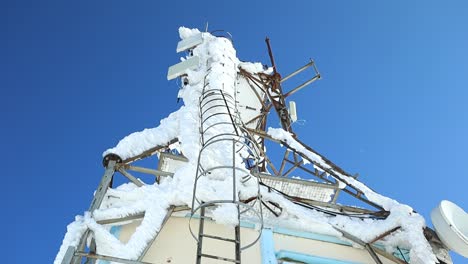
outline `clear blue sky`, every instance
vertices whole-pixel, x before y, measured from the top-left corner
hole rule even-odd
[[[1,39],[0,46],[1,128],[0,133],[3,187],[1,194],[3,205],[1,220],[7,230],[6,263],[51,263],[59,248],[68,223],[88,208],[93,192],[102,176],[101,153],[129,133],[157,125],[161,119],[179,107],[176,103],[177,84],[166,80],[167,67],[179,61],[175,49],[178,39],[177,28],[182,25],[203,28],[208,20],[211,30],[222,29],[232,32],[239,59],[269,63],[264,42],[265,35],[270,36],[280,73],[286,74],[314,58],[324,79],[293,97],[298,104],[299,118],[307,121],[304,125],[294,125],[300,138],[350,172],[360,172],[360,179],[379,192],[410,205],[428,220],[431,209],[442,199],[450,199],[468,211],[468,161],[466,153],[468,146],[468,3],[464,1],[385,1],[297,1],[291,4],[285,1],[254,3],[247,1],[203,1],[193,2],[177,1],[178,5],[160,1],[8,1],[0,3]],[[465,259],[456,255],[454,263],[464,263]]]

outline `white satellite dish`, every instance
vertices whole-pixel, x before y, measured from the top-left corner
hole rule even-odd
[[[442,200],[439,206],[432,210],[431,217],[436,232],[443,243],[450,249],[465,257],[468,257],[468,214],[461,208],[455,204],[446,200]]]

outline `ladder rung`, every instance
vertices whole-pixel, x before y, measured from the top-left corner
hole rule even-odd
[[[201,234],[203,235],[199,235],[201,236],[214,239],[222,240],[235,243],[238,243],[239,241],[232,239],[222,237],[218,236],[209,235]]]
[[[226,258],[221,257],[207,254],[200,254],[201,257],[205,257],[210,258],[221,260],[229,262],[238,263],[240,263],[240,260],[237,260]]]

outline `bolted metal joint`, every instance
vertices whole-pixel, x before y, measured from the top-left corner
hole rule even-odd
[[[108,167],[107,166],[110,160],[113,160],[117,162],[115,163],[121,163],[122,161],[122,159],[116,154],[111,153],[109,154],[108,154],[104,157],[102,162],[104,167]]]

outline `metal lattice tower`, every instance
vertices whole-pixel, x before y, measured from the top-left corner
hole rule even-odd
[[[155,182],[160,183],[161,178],[174,176],[176,170],[172,166],[190,163],[192,169],[189,176],[194,178],[192,203],[186,202],[183,206],[170,204],[159,229],[152,236],[138,255],[131,260],[117,257],[97,254],[99,247],[92,229],[86,229],[76,245],[69,246],[61,264],[79,264],[84,258],[87,263],[95,263],[95,259],[134,264],[148,264],[142,261],[173,212],[189,212],[189,230],[196,242],[196,264],[213,261],[247,263],[241,257],[244,249],[248,249],[259,240],[265,219],[281,217],[285,208],[280,204],[266,198],[266,192],[274,192],[295,205],[321,212],[328,216],[347,215],[383,220],[391,213],[368,198],[360,188],[348,179],[356,179],[358,175],[351,175],[297,138],[292,125],[296,119],[296,113],[288,103],[290,96],[319,79],[320,75],[313,60],[284,78],[278,73],[268,37],[266,41],[273,71],[253,71],[243,67],[231,50],[216,49],[227,43],[232,46],[231,35],[215,36],[214,32],[197,33],[181,40],[177,47],[177,52],[187,51],[186,60],[169,68],[168,79],[181,78],[184,89],[192,88],[190,71],[202,73],[201,81],[202,89],[197,88],[190,98],[198,105],[198,131],[192,131],[194,136],[199,136],[197,155],[192,155],[191,160],[182,153],[171,153],[172,145],[183,144],[176,135],[164,142],[156,144],[136,154],[122,158],[116,153],[109,153],[104,158],[105,172],[93,198],[89,211],[91,216],[109,196],[108,192],[112,187],[114,176],[118,172],[136,186],[141,187],[147,184],[133,175],[129,171],[153,176]],[[397,263],[405,263],[396,257],[376,246],[375,242],[400,229],[396,227],[376,236],[371,242],[365,242],[343,230],[335,229],[348,239],[360,245],[368,251],[375,263],[381,263],[381,255]],[[274,138],[266,129],[268,116],[272,111],[276,112],[283,130],[289,132],[293,140]],[[120,217],[97,220],[96,224],[113,224],[143,219],[146,212],[141,211]],[[304,82],[286,92],[282,86],[285,81],[309,69],[314,74]],[[209,226],[216,222],[220,211],[230,216],[231,222],[224,225],[226,232],[212,233]],[[267,155],[265,143],[281,144],[285,153],[280,158]],[[246,240],[242,235],[242,223],[255,223],[258,236]],[[347,194],[367,207],[350,206],[338,203],[340,193]],[[230,243],[232,250],[228,253],[209,252],[209,246],[217,243]],[[202,59],[193,52],[198,47],[204,48],[212,44],[217,48]],[[158,168],[138,166],[133,162],[157,157]],[[296,173],[306,174],[317,181],[290,178]],[[218,193],[215,187],[228,191]],[[170,160],[171,167],[165,164]]]

